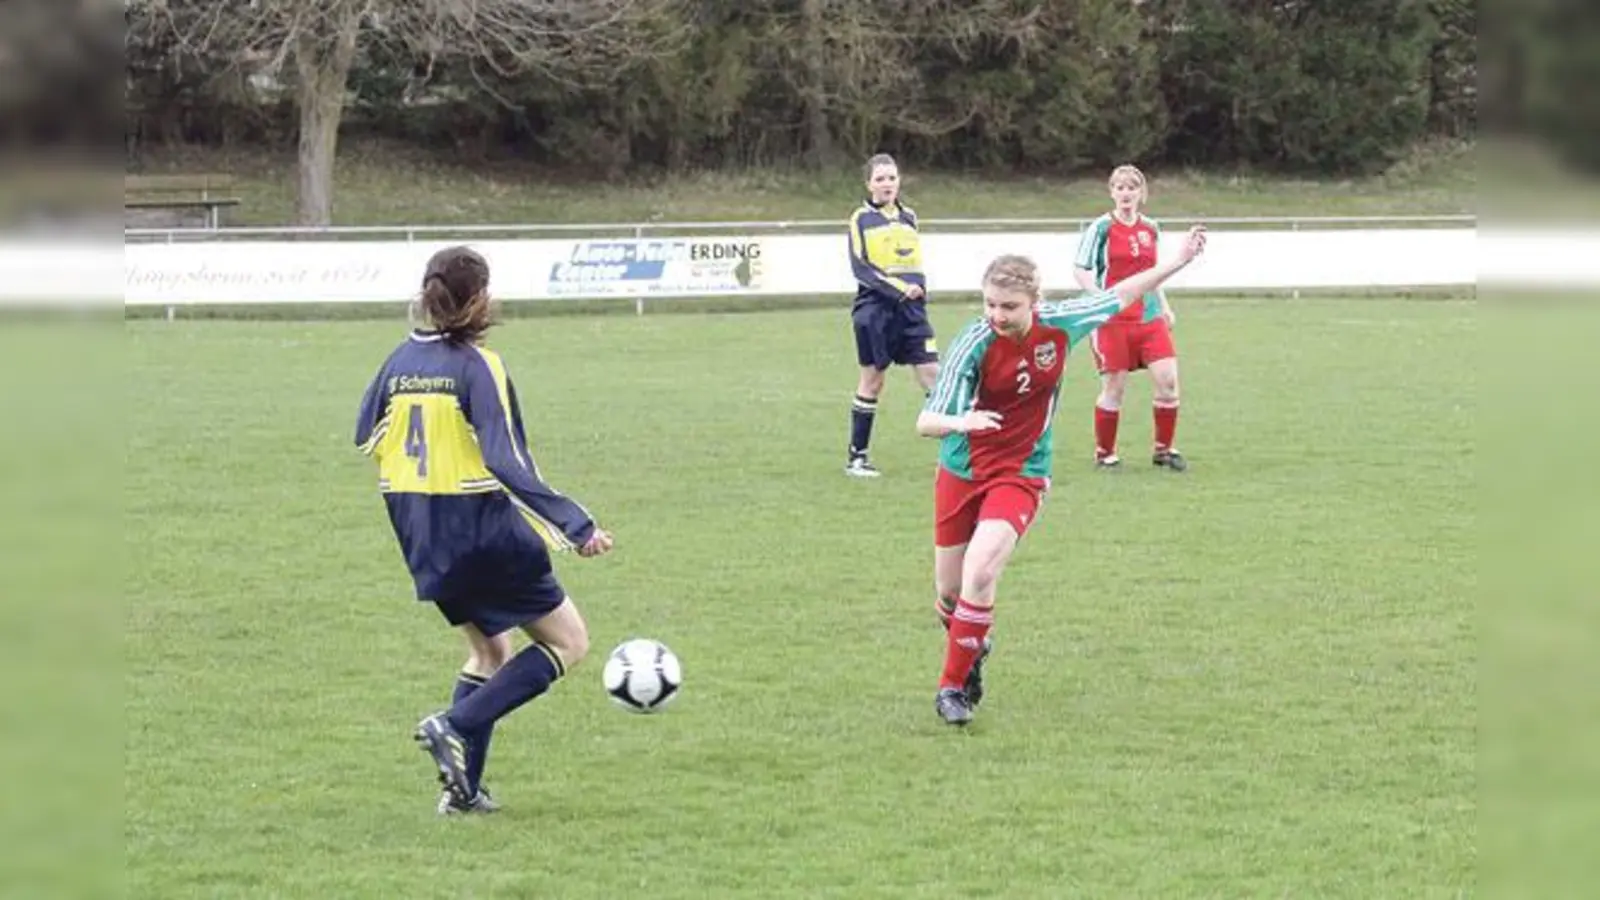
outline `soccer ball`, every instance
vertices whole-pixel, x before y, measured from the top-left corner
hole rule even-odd
[[[613,650],[606,661],[602,674],[605,689],[612,702],[634,713],[654,713],[668,705],[677,694],[682,682],[681,664],[676,655],[662,643],[645,637],[624,642]]]

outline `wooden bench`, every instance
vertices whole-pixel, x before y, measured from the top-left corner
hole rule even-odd
[[[235,182],[234,176],[213,174],[193,175],[125,175],[125,223],[131,226],[162,227],[200,227],[215,229],[221,226],[224,211],[240,205],[241,200],[231,192]]]

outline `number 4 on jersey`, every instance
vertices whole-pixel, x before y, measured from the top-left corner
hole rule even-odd
[[[427,447],[423,409],[420,404],[414,404],[409,407],[405,447],[406,456],[417,461],[417,477],[427,478]]]

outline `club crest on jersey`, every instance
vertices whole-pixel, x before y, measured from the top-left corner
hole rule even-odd
[[[1034,364],[1037,369],[1048,371],[1056,365],[1057,355],[1056,345],[1052,342],[1035,345],[1034,351]]]
[[[1138,239],[1141,244],[1146,247],[1150,247],[1152,245],[1153,241],[1151,233],[1147,231],[1140,231],[1138,234]]]

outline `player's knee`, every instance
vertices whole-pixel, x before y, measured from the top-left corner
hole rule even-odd
[[[561,657],[564,667],[569,671],[579,665],[588,655],[590,647],[589,636],[585,627],[580,627],[571,633],[562,635],[561,639],[555,644],[554,648]]]
[[[511,640],[508,634],[500,634],[492,637],[479,637],[469,642],[469,655],[463,670],[487,677],[498,671],[514,654]]]
[[[1116,373],[1106,377],[1103,381],[1101,392],[1096,404],[1102,408],[1114,411],[1120,409],[1126,391],[1126,378],[1125,373]]]
[[[569,671],[581,663],[589,652],[590,645],[586,622],[569,599],[563,602],[554,612],[524,628],[529,638],[540,643],[558,657],[563,668]]]
[[[963,591],[964,595],[970,602],[991,597],[999,577],[1002,564],[998,558],[987,558],[972,561],[968,563]]]
[[[885,379],[885,372],[873,369],[867,369],[862,372],[859,380],[857,392],[864,397],[875,398],[881,394]]]
[[[1159,405],[1175,405],[1179,398],[1179,383],[1175,372],[1165,372],[1155,375],[1153,387],[1153,395],[1155,402]]]
[[[506,640],[496,640],[474,649],[468,664],[475,671],[491,675],[507,663],[513,654],[510,642]]]

